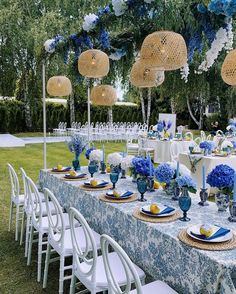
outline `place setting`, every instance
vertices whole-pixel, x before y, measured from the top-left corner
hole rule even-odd
[[[85,173],[78,172],[74,170],[70,170],[69,173],[65,174],[62,178],[63,180],[68,181],[81,181],[87,179],[88,179],[87,174]]]
[[[121,192],[118,190],[112,190],[107,192],[103,195],[100,195],[99,199],[104,202],[117,203],[128,203],[133,202],[138,200],[138,196],[136,193],[129,191],[121,191]]]
[[[50,171],[49,169],[50,173],[60,174],[64,174],[67,173],[72,170],[72,167],[70,166],[64,166],[60,164],[59,164],[55,167],[53,167]]]

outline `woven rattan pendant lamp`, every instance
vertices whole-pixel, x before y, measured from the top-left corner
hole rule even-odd
[[[90,81],[89,79],[94,78],[101,78],[107,75],[109,71],[109,57],[103,52],[99,50],[93,49],[91,49],[86,51],[81,54],[78,60],[78,69],[81,75],[86,77],[87,78],[88,78],[88,143],[90,147],[90,119],[91,121],[90,114]]]
[[[93,88],[91,92],[91,101],[94,105],[107,106],[113,106],[117,101],[117,96],[116,91],[112,86],[108,85],[98,85]]]
[[[236,86],[236,49],[235,49],[231,51],[230,51],[226,57],[224,61],[222,66],[221,73],[222,78],[226,84],[233,86]]]
[[[72,91],[72,87],[71,82],[66,76],[54,76],[50,78],[47,83],[47,91],[50,96],[59,97],[68,96],[70,95]]]
[[[165,76],[164,71],[157,71],[149,66],[148,66],[141,60],[137,60],[134,64],[131,70],[130,77],[131,84],[139,88],[150,88],[155,87],[160,85],[164,82]]]
[[[187,47],[184,38],[180,34],[170,31],[159,31],[151,34],[146,37],[142,45],[141,50],[141,60],[148,66],[158,69],[168,71],[176,70],[184,66],[187,62]]]

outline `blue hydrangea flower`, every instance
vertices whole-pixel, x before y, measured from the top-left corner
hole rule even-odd
[[[211,187],[215,187],[221,189],[230,188],[230,190],[233,186],[234,180],[234,175],[235,171],[229,166],[227,165],[221,164],[217,166],[216,166],[207,177],[207,182]]]
[[[181,188],[185,187],[192,192],[196,192],[196,184],[193,179],[189,176],[181,176],[177,178],[176,181],[179,187]]]
[[[175,171],[169,164],[165,163],[161,164],[160,164],[155,171],[155,177],[158,181],[162,183],[166,183],[169,184],[174,177],[175,173]]]
[[[164,130],[164,126],[163,121],[158,121],[157,126],[157,130],[158,132],[162,132]]]
[[[204,141],[200,143],[199,147],[202,149],[208,150],[211,151],[213,150],[215,145],[214,144],[212,141]]]
[[[88,142],[84,136],[77,135],[73,135],[71,138],[71,141],[68,142],[68,146],[70,151],[76,153],[74,154],[78,157],[84,151],[86,147]]]
[[[146,177],[146,176],[150,176],[150,163],[149,159],[142,156],[137,156],[133,158],[132,163],[134,169],[136,174]],[[154,171],[154,167],[152,163],[151,166],[151,172],[153,176]]]

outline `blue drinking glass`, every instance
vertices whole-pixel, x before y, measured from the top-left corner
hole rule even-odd
[[[148,200],[144,198],[144,194],[146,193],[148,184],[147,185],[147,181],[144,179],[139,179],[137,182],[137,188],[139,192],[141,195],[140,199],[138,200],[142,202],[144,202]]]
[[[113,185],[113,189],[115,189],[115,185],[117,182],[119,178],[119,173],[113,172],[110,173],[110,178],[111,182]]]
[[[183,217],[180,218],[181,221],[186,221],[184,222],[190,221],[190,218],[187,217],[187,213],[191,206],[191,197],[189,195],[188,189],[184,187],[182,188],[182,192],[179,198],[179,206],[180,208],[183,212]]]
[[[88,167],[88,170],[91,175],[91,178],[93,178],[94,173],[97,172],[98,167],[97,166],[95,163],[90,163]]]

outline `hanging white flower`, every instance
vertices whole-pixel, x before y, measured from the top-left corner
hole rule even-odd
[[[212,43],[211,48],[207,51],[205,60],[203,61],[196,72],[198,74],[202,74],[205,70],[205,72],[209,70],[215,62],[218,57],[220,53],[226,45],[227,43],[229,48],[229,42],[230,44],[229,37],[230,37],[226,29],[222,28],[221,28],[217,31],[215,40]]]
[[[114,12],[116,16],[120,16],[124,14],[128,7],[125,0],[112,0],[112,4]]]
[[[90,161],[94,161],[98,163],[99,162],[101,162],[103,158],[103,154],[102,150],[97,149],[92,151],[91,152],[89,156]]]
[[[182,78],[185,82],[186,84],[188,81],[188,77],[190,73],[189,66],[189,65],[187,62],[180,70],[181,76],[181,80]]]
[[[119,154],[121,153],[115,152],[117,153],[112,153],[108,155],[107,160],[108,164],[111,166],[115,167],[120,165],[122,161],[123,157]]]
[[[129,155],[125,157],[124,157],[121,162],[121,168],[126,171],[130,168],[132,167],[132,163],[134,156]]]
[[[230,19],[228,23],[227,29],[228,31],[227,30],[228,39],[225,45],[225,50],[228,52],[232,50],[233,48],[233,44],[234,36],[233,32],[232,19]]]
[[[55,40],[53,39],[47,39],[49,40],[45,41],[44,45],[45,51],[49,53],[53,53],[55,50],[55,46],[53,45]]]
[[[149,4],[155,1],[153,0],[144,0],[145,3],[149,3]]]
[[[95,14],[90,13],[84,17],[84,21],[82,26],[84,30],[88,32],[94,29],[96,25],[98,20],[98,16]]]

